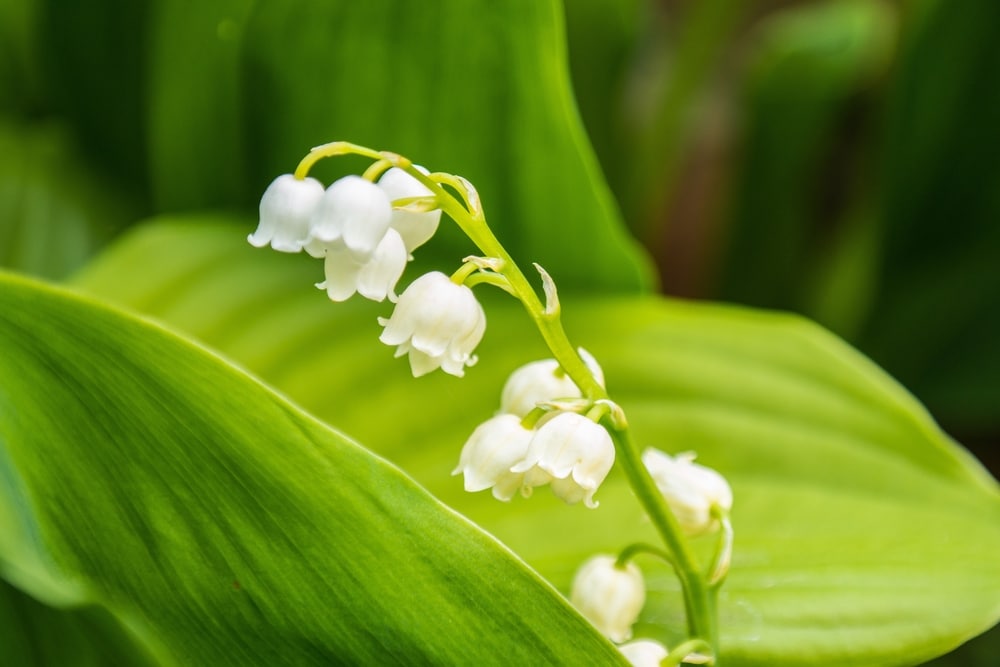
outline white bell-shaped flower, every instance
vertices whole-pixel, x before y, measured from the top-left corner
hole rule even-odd
[[[555,359],[547,359],[529,363],[515,370],[504,385],[501,396],[501,412],[525,416],[540,402],[549,401],[560,398],[581,398],[581,392]],[[586,364],[599,383],[604,386],[603,372],[596,360],[586,350],[579,348],[579,353]]]
[[[615,459],[615,448],[610,436],[604,428],[582,415],[570,412],[561,412],[541,422],[533,438],[524,460],[512,467],[511,472],[525,474],[524,485],[528,487],[541,486],[550,482],[555,495],[571,505],[582,500],[587,507],[594,508],[599,504],[592,499],[594,494],[611,469]]]
[[[311,218],[324,194],[323,184],[313,178],[297,179],[291,174],[285,174],[276,178],[268,187],[262,196],[259,208],[260,219],[256,231],[248,237],[248,242],[258,248],[269,245],[275,250],[283,252],[300,252],[308,239]]]
[[[324,262],[325,280],[315,286],[326,291],[332,301],[345,301],[358,292],[367,299],[381,302],[388,296],[392,301],[396,301],[395,287],[406,266],[408,254],[401,238],[395,230],[389,229],[367,262],[358,262],[342,242],[328,243]]]
[[[726,512],[731,511],[733,500],[732,491],[726,479],[713,469],[694,463],[694,454],[687,452],[673,457],[659,450],[648,448],[644,452],[641,458],[685,533],[690,536],[695,536],[712,529],[717,522],[711,515],[712,506],[717,506]]]
[[[389,228],[392,212],[390,201],[382,189],[364,178],[354,175],[350,175],[336,181],[327,189],[312,216],[309,237],[306,250],[318,257],[324,247],[328,248],[340,241],[358,262],[366,262],[373,254]]]
[[[524,474],[511,472],[510,468],[524,458],[534,432],[522,426],[520,418],[510,414],[502,414],[487,421],[475,429],[462,450],[458,466],[451,474],[464,474],[464,489],[469,492],[478,492],[492,487],[494,498],[508,502],[522,486]]]
[[[408,252],[412,253],[414,249],[422,245],[432,237],[438,228],[441,216],[441,209],[424,212],[393,208],[390,225],[398,231],[404,242]],[[429,189],[405,171],[395,167],[388,170],[379,180],[378,184],[390,201],[414,197],[429,197],[433,194]],[[422,166],[415,165],[418,170],[425,174],[429,173]]]
[[[626,641],[632,637],[632,627],[637,620],[645,602],[645,586],[642,573],[632,561],[620,568],[616,564],[616,557],[608,555],[597,555],[585,562],[577,572],[571,586],[571,602],[600,632],[616,643]]]
[[[633,667],[660,667],[661,663],[669,654],[667,649],[657,641],[648,639],[639,639],[619,646],[618,649]]]
[[[384,328],[379,340],[388,345],[397,346],[395,356],[399,357],[408,354],[413,376],[418,377],[439,368],[452,375],[463,377],[465,367],[472,365],[478,360],[472,353],[484,335],[486,324],[485,313],[469,287],[452,282],[449,277],[440,272],[430,272],[418,278],[403,291],[390,318],[379,318],[379,322]]]

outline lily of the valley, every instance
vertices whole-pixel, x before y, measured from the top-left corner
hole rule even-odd
[[[393,208],[390,224],[400,235],[409,253],[429,240],[437,230],[442,213],[440,209],[429,211],[415,211],[404,208]],[[378,186],[385,194],[390,201],[419,197],[430,197],[432,192],[412,176],[401,169],[392,167],[378,180]],[[428,170],[415,164],[418,170],[426,175]]]
[[[645,586],[642,573],[632,561],[619,568],[615,556],[599,555],[593,557],[583,564],[575,576],[571,586],[571,602],[600,632],[616,643],[626,641],[632,637],[632,627],[637,620],[645,602]]]
[[[673,457],[659,450],[648,448],[642,455],[643,462],[685,533],[690,536],[696,536],[714,528],[718,522],[712,515],[712,508],[716,507],[727,513],[731,510],[733,501],[731,488],[723,476],[713,469],[694,463],[695,454],[688,452]]]
[[[524,484],[529,487],[535,487],[550,483],[554,494],[571,505],[582,500],[587,507],[594,508],[599,504],[592,499],[594,494],[612,468],[615,458],[615,447],[606,429],[582,415],[572,412],[560,412],[542,422],[536,431],[524,460],[512,467],[511,472],[524,474]]]
[[[323,256],[332,244],[341,243],[356,261],[365,263],[369,260],[390,227],[392,212],[390,200],[382,189],[373,183],[359,176],[349,175],[334,182],[326,191],[313,212],[308,241],[305,247],[314,256]]]
[[[466,366],[472,366],[477,360],[473,352],[485,333],[486,320],[484,311],[469,286],[457,284],[444,274],[434,271],[423,275],[410,284],[399,297],[398,302],[390,318],[379,318],[379,322],[384,328],[379,340],[390,346],[397,346],[395,356],[408,355],[413,376],[418,377],[439,368],[452,375],[462,377]]]
[[[655,640],[645,639],[640,639],[618,646],[619,650],[633,667],[660,667],[662,661],[668,657],[668,651],[664,646]]]
[[[565,398],[581,398],[581,392],[555,359],[547,359],[528,363],[514,371],[504,385],[501,396],[501,412],[514,414],[524,417],[541,402]],[[585,350],[581,348],[579,352],[588,368],[602,386],[604,385],[603,371],[595,359]]]
[[[523,426],[519,417],[511,414],[501,414],[480,425],[469,438],[461,452],[459,464],[452,474],[464,474],[464,489],[469,492],[478,492],[492,487],[492,495],[499,500],[508,501],[522,488],[524,473],[513,473],[510,469],[524,458],[535,432]]]
[[[326,291],[330,299],[338,302],[347,300],[357,292],[367,299],[381,302],[388,296],[392,302],[396,300],[395,287],[401,276],[407,263],[408,253],[400,236],[394,229],[390,228],[376,247],[368,261],[358,261],[348,248],[341,242],[333,242],[327,246],[324,262],[325,280],[315,286]]]
[[[291,174],[285,174],[276,178],[263,193],[259,208],[259,223],[255,232],[248,236],[248,243],[259,248],[269,245],[275,250],[283,252],[300,252],[308,239],[312,217],[319,202],[324,197],[324,189],[321,183],[313,178],[297,179]]]

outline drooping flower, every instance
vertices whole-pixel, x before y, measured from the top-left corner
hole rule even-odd
[[[613,641],[622,642],[631,638],[633,625],[637,620],[645,602],[645,585],[641,571],[632,561],[619,568],[615,557],[608,555],[597,555],[585,562],[577,572],[571,586],[571,602],[599,631]]]
[[[408,254],[401,238],[395,230],[389,229],[369,259],[363,262],[357,260],[341,241],[328,244],[324,263],[325,280],[315,286],[326,291],[332,301],[345,301],[358,292],[367,299],[381,302],[388,296],[392,301],[396,301],[395,286],[401,277],[407,262]]]
[[[323,184],[313,178],[297,179],[291,174],[284,174],[276,178],[268,187],[262,196],[259,208],[260,217],[258,226],[254,233],[248,236],[248,242],[258,248],[269,245],[275,250],[283,252],[300,252],[308,239],[311,218],[324,194]]]
[[[466,443],[461,453],[459,464],[452,474],[464,474],[464,489],[469,492],[477,492],[492,487],[493,496],[499,500],[509,501],[522,486],[524,474],[511,472],[511,467],[523,459],[534,432],[522,426],[520,418],[510,414],[502,414],[478,426]]]
[[[313,212],[308,240],[305,247],[310,254],[318,257],[324,255],[326,250],[339,241],[359,263],[368,261],[389,229],[392,212],[390,201],[382,189],[360,176],[349,175],[334,182],[326,191]]]
[[[731,488],[723,476],[713,469],[694,463],[695,454],[688,452],[673,457],[652,447],[645,450],[642,456],[643,461],[685,533],[693,537],[714,528],[717,522],[711,515],[712,506],[717,506],[725,512],[731,511],[733,500]]]
[[[390,224],[401,236],[409,253],[429,240],[437,230],[441,216],[441,209],[429,211],[415,211],[404,208],[393,208]],[[390,201],[414,197],[432,197],[432,192],[412,176],[403,170],[395,167],[388,170],[379,180],[378,184]],[[427,170],[415,164],[418,170],[425,174]]]
[[[457,284],[441,272],[430,272],[418,278],[403,291],[390,318],[379,318],[379,322],[384,328],[379,340],[388,345],[397,346],[395,356],[399,357],[408,354],[412,372],[416,378],[439,368],[452,375],[463,377],[465,367],[472,365],[478,360],[472,353],[484,335],[486,324],[485,313],[469,287]]]
[[[633,667],[660,667],[662,661],[668,657],[668,651],[664,646],[655,640],[645,639],[640,639],[622,645],[618,647],[620,651]]]
[[[532,440],[524,460],[512,467],[511,472],[525,474],[524,486],[535,487],[550,483],[555,495],[571,505],[582,500],[587,507],[594,508],[599,504],[592,499],[594,494],[609,472],[615,460],[615,448],[610,436],[604,428],[582,415],[571,412],[561,412],[541,422]]]
[[[515,370],[504,385],[501,396],[501,412],[515,414],[522,417],[526,415],[540,402],[563,398],[579,398],[582,394],[576,385],[562,369],[556,359],[546,359],[529,363]],[[584,361],[599,383],[603,386],[604,382],[603,372],[596,360],[585,350],[580,347],[579,352]]]

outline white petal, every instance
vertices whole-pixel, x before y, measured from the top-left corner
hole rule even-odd
[[[392,210],[388,199],[379,187],[359,176],[351,175],[338,180],[327,189],[312,218],[310,238],[328,242],[342,239],[357,260],[362,261],[368,260],[388,229]]]
[[[401,238],[395,230],[390,229],[379,244],[369,262],[364,265],[357,278],[357,291],[366,298],[376,301],[383,301],[388,295],[394,302],[396,298],[394,289],[404,270],[407,262],[408,254]]]
[[[627,641],[632,636],[632,626],[637,621],[645,601],[645,586],[642,574],[637,566],[630,562],[623,568],[616,567],[616,557],[608,555],[598,555],[585,562],[577,572],[571,585],[571,602],[600,631],[615,642]]]
[[[259,206],[260,220],[257,230],[248,237],[248,241],[257,248],[270,244],[273,249],[285,252],[297,252],[301,250],[308,236],[310,220],[323,196],[323,185],[313,178],[297,179],[292,174],[285,174],[276,178],[264,192]]]

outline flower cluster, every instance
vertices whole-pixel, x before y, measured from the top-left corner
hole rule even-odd
[[[281,252],[299,252],[304,250],[312,256],[324,259],[325,280],[316,286],[326,291],[332,301],[345,301],[356,293],[375,301],[396,300],[395,288],[413,251],[434,235],[440,220],[441,210],[416,211],[406,206],[407,202],[429,198],[432,194],[425,186],[401,169],[391,168],[375,183],[354,174],[341,178],[324,190],[320,182],[312,178],[297,178],[290,174],[278,176],[265,191],[260,204],[260,221],[257,230],[247,238],[256,248],[268,245]]]
[[[397,299],[395,289],[414,250],[432,237],[440,223],[441,211],[436,205],[431,190],[400,168],[389,168],[376,183],[355,175],[343,177],[325,189],[318,180],[285,174],[274,180],[261,198],[259,227],[247,240],[256,247],[268,246],[283,252],[305,252],[324,261],[325,280],[317,284],[334,301],[345,301],[356,293],[375,301],[399,301],[391,317],[378,319],[384,330],[379,339],[396,348],[396,357],[408,354],[413,376],[420,376],[439,368],[458,377],[478,359],[472,353],[485,334],[485,313],[468,286],[454,282],[438,271],[418,277]]]
[[[550,485],[556,496],[570,504],[582,501],[592,509],[598,504],[592,497],[609,472],[615,460],[615,448],[608,431],[589,417],[569,409],[549,409],[553,403],[581,398],[581,391],[552,359],[531,363],[516,370],[509,378],[502,392],[501,413],[479,426],[467,440],[453,474],[464,474],[465,490],[475,493],[492,487],[494,498],[508,502],[518,490],[527,498],[537,486]],[[600,368],[590,355],[581,350],[581,355],[599,380],[604,380]]]

